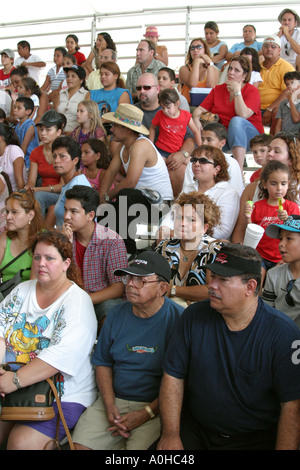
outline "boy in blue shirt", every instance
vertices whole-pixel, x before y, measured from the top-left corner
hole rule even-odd
[[[30,165],[30,160],[29,158],[30,154],[39,144],[38,134],[33,120],[29,117],[32,115],[34,108],[34,104],[32,99],[27,97],[18,97],[14,105],[14,117],[19,121],[15,128],[15,131],[20,141],[20,146],[24,153],[25,166],[28,170]]]

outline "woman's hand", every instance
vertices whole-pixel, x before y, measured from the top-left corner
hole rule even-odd
[[[240,93],[241,91],[241,83],[237,82],[233,80],[227,80],[226,83],[227,89],[231,94]]]
[[[13,382],[14,372],[3,370],[5,369],[0,368],[0,394],[3,398],[6,394],[16,391],[17,389]]]

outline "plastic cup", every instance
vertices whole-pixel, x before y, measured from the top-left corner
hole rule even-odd
[[[248,223],[246,230],[243,244],[251,247],[255,249],[256,248],[264,233],[264,229],[260,226],[259,225],[250,223],[249,225]]]

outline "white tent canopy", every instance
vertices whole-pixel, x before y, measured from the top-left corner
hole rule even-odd
[[[134,63],[136,45],[143,36],[146,25],[156,25],[159,30],[161,44],[167,45],[169,53],[169,65],[176,70],[184,63],[184,58],[188,43],[192,38],[204,36],[203,26],[208,21],[213,20],[217,22],[220,30],[219,38],[227,42],[229,48],[233,43],[242,41],[242,29],[245,24],[255,24],[259,41],[266,35],[278,31],[279,24],[277,18],[279,13],[287,6],[283,1],[239,0],[229,0],[225,3],[211,4],[207,1],[193,0],[186,2],[182,0],[151,0],[151,2],[132,0],[125,5],[123,1],[101,2],[94,0],[75,0],[71,2],[63,2],[59,0],[51,0],[51,2],[43,2],[15,0],[11,7],[2,8],[0,28],[0,50],[8,47],[16,51],[18,41],[24,39],[28,40],[34,53],[40,56],[47,64],[46,72],[53,65],[52,60],[54,47],[65,45],[66,34],[75,33],[78,37],[82,52],[87,56],[97,32],[108,31],[117,45],[118,53],[118,63],[124,75]],[[299,1],[291,0],[287,5],[300,13]]]

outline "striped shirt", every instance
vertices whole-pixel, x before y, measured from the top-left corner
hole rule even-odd
[[[48,75],[49,76],[51,84],[50,87],[51,87],[51,91],[58,89],[58,88],[60,84],[66,77],[66,75],[63,69],[63,67],[60,68],[58,72],[56,72],[56,66],[53,67],[48,70],[47,76]]]

